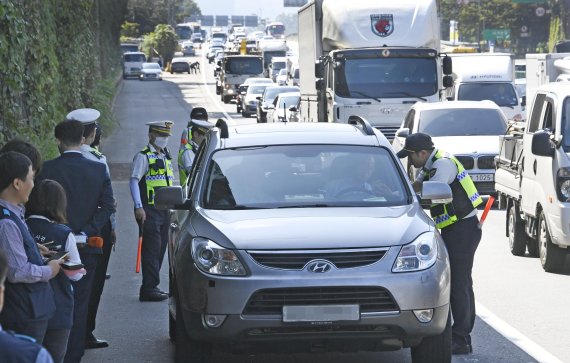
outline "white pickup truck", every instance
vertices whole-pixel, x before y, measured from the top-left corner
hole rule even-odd
[[[512,132],[502,138],[500,155],[496,159],[495,187],[498,193],[500,205],[507,208],[506,229],[512,255],[523,256],[527,248],[530,256],[539,257],[544,270],[548,272],[557,272],[563,268],[570,244],[570,84],[562,82],[555,82],[538,87],[530,107],[527,122],[518,128],[514,125]]]

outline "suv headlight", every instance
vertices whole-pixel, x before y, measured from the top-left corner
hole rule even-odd
[[[192,256],[195,263],[199,269],[207,273],[218,275],[233,276],[242,276],[246,275],[245,269],[234,251],[221,247],[212,241],[204,238],[194,238],[192,241]]]
[[[438,252],[437,248],[438,248],[437,238],[435,232],[427,232],[422,234],[412,242],[409,244],[402,246],[399,254],[397,257],[392,269],[392,272],[408,272],[424,270],[432,266],[436,261]]]
[[[561,202],[570,202],[570,168],[563,167],[559,169],[557,175],[558,193],[558,197]]]

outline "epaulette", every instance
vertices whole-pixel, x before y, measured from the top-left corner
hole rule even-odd
[[[97,150],[93,148],[90,149],[92,150],[88,151],[93,155],[99,159],[101,159],[105,156],[102,153]]]
[[[150,150],[151,149],[147,146],[139,152],[142,154],[147,154]]]

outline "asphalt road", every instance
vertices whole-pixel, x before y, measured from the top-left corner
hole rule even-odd
[[[134,272],[137,246],[137,229],[132,210],[133,206],[128,188],[129,167],[135,153],[145,146],[147,139],[146,122],[167,119],[175,121],[174,130],[168,145],[174,156],[178,149],[178,138],[188,119],[192,105],[206,107],[213,118],[230,116],[235,124],[256,123],[254,118],[244,119],[235,112],[235,104],[223,105],[215,95],[212,68],[203,61],[201,74],[165,74],[163,82],[141,82],[137,80],[122,81],[114,109],[115,117],[119,124],[114,133],[104,139],[102,148],[110,164],[114,190],[118,201],[118,243],[110,261],[109,270],[111,277],[107,282],[102,299],[96,332],[96,336],[109,341],[111,347],[87,351],[82,362],[172,362],[174,348],[168,339],[167,302],[139,302],[137,297],[142,276]],[[474,354],[453,358],[453,362],[478,362],[483,363],[510,362],[570,362],[570,344],[566,341],[570,333],[570,310],[567,306],[570,299],[569,276],[565,274],[548,274],[543,271],[538,260],[534,258],[515,257],[510,255],[504,231],[505,211],[492,210],[485,223],[483,237],[476,256],[474,271],[475,291],[479,309],[473,337]],[[391,363],[410,362],[409,349],[395,352],[344,354],[237,356],[220,355],[215,358],[216,362],[292,362],[386,362]],[[161,289],[168,290],[168,268],[164,264],[161,273]]]

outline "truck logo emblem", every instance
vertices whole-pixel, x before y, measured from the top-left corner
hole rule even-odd
[[[315,273],[324,273],[330,271],[332,268],[332,264],[327,261],[319,260],[318,261],[314,261],[309,264],[308,267],[308,271]]]
[[[394,30],[393,14],[370,14],[371,22],[371,26],[373,33],[381,37],[386,37],[392,34]]]
[[[383,108],[379,110],[381,111],[380,112],[384,114],[391,114],[393,110],[392,108]]]

